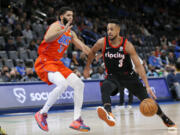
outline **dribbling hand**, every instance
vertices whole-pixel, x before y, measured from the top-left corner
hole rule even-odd
[[[148,94],[150,94],[150,95],[153,99],[157,99],[156,95],[154,93],[150,87],[145,88],[147,89]]]

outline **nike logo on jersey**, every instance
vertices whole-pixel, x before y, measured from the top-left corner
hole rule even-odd
[[[123,51],[123,47],[121,47],[120,46],[119,51]]]

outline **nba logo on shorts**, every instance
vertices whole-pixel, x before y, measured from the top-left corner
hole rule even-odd
[[[16,97],[17,101],[18,101],[23,104],[26,100],[26,98],[25,93],[26,95],[25,89],[21,88],[15,88],[14,87],[13,92]]]

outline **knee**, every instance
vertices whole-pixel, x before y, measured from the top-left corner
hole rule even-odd
[[[57,85],[57,87],[65,89],[68,87],[68,84],[66,80],[59,80],[56,85]]]
[[[67,81],[61,73],[57,72],[53,73],[54,72],[50,72],[49,74],[48,72],[48,77],[49,81],[56,85],[57,87],[61,88],[64,87],[62,88],[67,88],[68,86],[68,82]]]

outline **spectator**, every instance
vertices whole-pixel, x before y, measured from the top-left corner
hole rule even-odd
[[[71,64],[75,65],[73,66],[78,66],[79,64],[77,59],[78,55],[77,51],[73,51],[72,54],[72,59]]]
[[[180,56],[180,42],[178,46],[177,44],[175,47],[175,52],[174,53],[177,60]]]
[[[161,65],[159,60],[155,55],[155,51],[152,51],[151,53],[151,57],[150,55],[148,61],[150,65],[154,67],[159,69],[160,67],[161,69]]]
[[[170,91],[174,99],[179,100],[180,100],[180,84],[179,83],[180,79],[179,81],[180,77],[179,79],[180,74],[179,71],[179,67],[180,63],[178,63],[180,62],[176,63],[176,69],[175,67],[170,70],[172,71],[168,74],[167,78],[167,82],[170,89]],[[177,68],[177,72],[176,74],[176,70]]]
[[[16,19],[15,14],[14,15],[12,10],[11,10],[9,11],[8,12],[5,18],[6,18],[7,23],[12,25],[15,24]]]
[[[176,80],[180,85],[180,59],[178,59],[175,65],[176,67],[176,75],[175,78],[176,76]]]
[[[2,36],[6,42],[7,42],[7,41],[11,34],[11,32],[8,28],[6,24],[3,24],[1,27],[0,36]]]
[[[100,79],[100,80],[105,78],[105,73],[103,68],[102,67],[98,67],[97,69],[97,73],[92,74],[91,78],[94,79]]]
[[[80,57],[78,61],[79,65],[80,66],[84,67],[85,66],[87,57],[86,56],[84,52],[81,52]]]
[[[3,66],[2,69],[1,76],[2,74],[2,81],[5,82],[10,82],[11,78],[10,77],[9,68],[7,66]]]
[[[7,43],[5,47],[5,49],[7,52],[10,51],[17,51],[17,47],[15,43],[14,42],[13,38],[11,37],[9,37]]]
[[[171,52],[169,52],[168,56],[168,60],[169,64],[170,64],[174,65],[176,60],[175,61],[175,57],[173,53]]]
[[[11,35],[16,38],[18,36],[23,37],[22,29],[20,24],[16,24],[15,30],[13,31]]]
[[[161,63],[164,65],[168,64],[168,58],[165,51],[163,51],[160,58],[161,58]]]
[[[35,50],[33,51],[37,51],[38,46],[35,41],[36,40],[31,40],[31,41],[27,49],[31,50],[31,51]]]
[[[167,39],[165,35],[163,35],[160,39],[160,44],[163,45],[167,45]]]
[[[156,57],[160,57],[161,56],[161,52],[159,47],[157,46],[155,51],[155,55]]]
[[[33,34],[31,28],[30,30],[30,25],[28,24],[26,24],[26,26],[24,30],[23,31],[23,35],[25,39],[27,44],[31,43],[30,42],[33,38]]]
[[[22,49],[25,50],[26,49],[25,44],[23,41],[21,36],[16,36],[16,46],[18,50]]]
[[[10,81],[13,82],[18,82],[19,80],[19,79],[16,69],[12,69],[10,72]]]
[[[162,45],[161,53],[166,53],[164,54],[168,55],[168,46],[164,44],[165,45]]]
[[[26,68],[26,72],[25,76],[20,80],[23,81],[30,82],[34,81],[38,81],[38,79],[34,77],[33,70],[32,68]]]
[[[155,67],[154,67],[150,65],[149,64],[149,69],[147,73],[147,76],[150,77],[158,77],[158,75],[156,71],[155,72]]]
[[[16,67],[17,72],[19,73],[21,77],[25,75],[25,68],[22,60],[21,60],[17,62],[17,66]]]
[[[65,52],[62,59],[61,60],[64,64],[65,66],[69,68],[71,63],[71,59],[69,57],[68,59],[67,52]]]
[[[81,72],[77,69],[79,68],[74,68],[73,72],[79,77],[79,78],[84,79],[82,75],[81,76]]]

